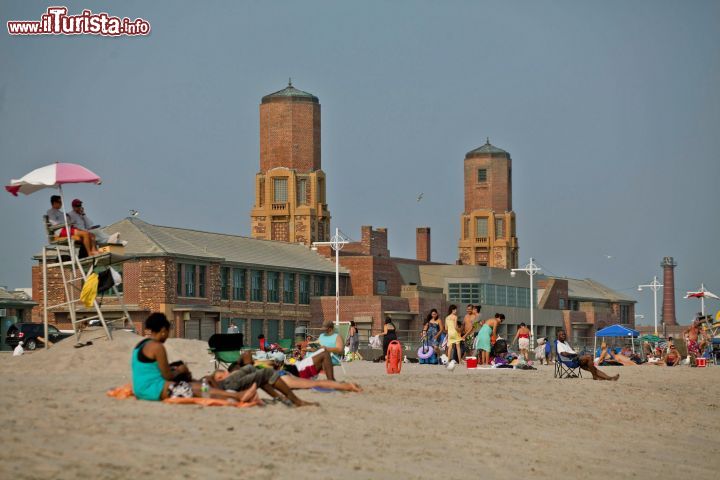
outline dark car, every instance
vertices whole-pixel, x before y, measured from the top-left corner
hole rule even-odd
[[[23,348],[26,350],[34,350],[44,343],[37,337],[44,337],[44,325],[41,323],[18,323],[8,327],[5,343],[14,349],[20,341],[24,342]],[[68,333],[62,332],[52,325],[48,325],[48,336],[51,342],[55,343],[65,338],[72,336],[72,333]]]

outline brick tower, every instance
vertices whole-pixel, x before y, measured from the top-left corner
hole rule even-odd
[[[290,81],[286,88],[263,97],[260,106],[260,170],[255,179],[255,202],[251,214],[251,229],[253,238],[303,243],[308,245],[314,241],[328,241],[330,216],[326,203],[325,174],[321,169],[321,125],[319,100],[315,95],[295,89]]]
[[[677,325],[677,322],[675,314],[675,300],[674,277],[674,269],[677,265],[674,261],[673,257],[664,257],[660,267],[663,267],[663,293],[662,316],[662,321],[664,325],[669,326]]]
[[[490,144],[489,139],[486,144],[466,154],[464,162],[465,205],[461,220],[461,238],[459,242],[459,262],[464,265],[480,265],[506,269],[517,268],[518,260],[518,245],[515,226],[515,214],[512,210],[512,165],[509,153]]]

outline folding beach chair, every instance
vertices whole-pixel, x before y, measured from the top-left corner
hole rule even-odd
[[[210,337],[208,341],[209,352],[214,356],[216,369],[221,366],[226,367],[238,361],[240,357],[240,353],[243,347],[243,333],[235,334],[215,334]]]
[[[579,361],[577,358],[569,359],[562,356],[557,349],[557,341],[556,339],[555,344],[556,359],[554,377],[557,378],[581,378],[582,376],[581,370],[579,365]]]

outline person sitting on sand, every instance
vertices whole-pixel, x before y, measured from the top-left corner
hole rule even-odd
[[[675,346],[671,345],[669,348],[667,353],[663,356],[662,361],[666,366],[670,367],[678,365],[680,361],[680,355]]]
[[[145,327],[151,332],[150,337],[143,340],[133,349],[131,363],[133,392],[138,399],[157,401],[170,398],[201,396],[201,382],[194,382],[178,381],[177,377],[189,377],[190,373],[186,365],[182,364],[173,369],[168,365],[167,356],[164,344],[169,335],[170,323],[163,313],[153,313],[145,320]],[[257,388],[254,384],[249,386],[242,392],[227,392],[216,389],[210,389],[209,393],[211,398],[230,399],[243,402],[257,401]]]
[[[563,360],[561,361],[572,362],[574,359],[576,363],[582,369],[590,372],[594,380],[610,380],[615,381],[619,378],[619,374],[612,376],[608,375],[597,368],[593,362],[593,358],[589,355],[580,356],[575,352],[567,341],[567,337],[564,330],[559,330],[557,336],[557,340],[556,344],[557,348],[558,361]]]

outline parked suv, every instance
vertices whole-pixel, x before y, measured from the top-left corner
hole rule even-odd
[[[34,350],[44,343],[36,337],[44,337],[44,325],[41,323],[18,323],[8,327],[5,343],[14,349],[20,341],[24,342],[23,348],[27,350]],[[72,336],[72,333],[68,333],[62,332],[52,325],[48,325],[48,336],[51,342],[55,343],[65,338]]]

